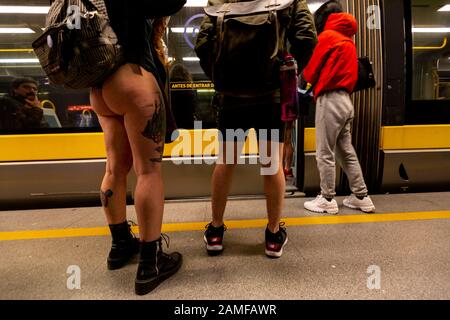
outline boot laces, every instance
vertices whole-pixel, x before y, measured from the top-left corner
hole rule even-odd
[[[285,222],[283,221],[282,220],[279,224],[279,231],[275,233],[275,236],[278,242],[281,242],[283,238],[283,232],[286,232]]]
[[[133,232],[131,228],[133,226],[137,226],[137,224],[132,220],[127,220],[129,233],[132,235],[132,239],[137,239],[136,235]],[[116,249],[118,248],[118,244],[113,241],[112,242],[112,249]]]
[[[170,238],[167,234],[161,233],[161,236],[159,240],[159,253],[166,258],[172,260],[172,259],[171,255],[164,253],[162,249],[162,245],[163,239],[165,243],[167,248],[169,248],[170,242]]]

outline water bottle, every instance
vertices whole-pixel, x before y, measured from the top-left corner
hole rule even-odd
[[[281,97],[282,121],[287,122],[291,122],[297,120],[299,114],[298,97],[297,89],[298,85],[297,67],[297,63],[293,56],[289,54],[286,54],[282,62],[280,69],[280,79],[281,89],[280,93]]]

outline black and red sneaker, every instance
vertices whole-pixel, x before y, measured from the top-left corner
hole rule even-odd
[[[223,241],[224,231],[226,231],[226,227],[227,226],[223,225],[219,227],[214,227],[211,222],[209,224],[205,226],[206,230],[204,233],[204,240],[206,244],[206,248],[209,255],[213,256],[214,255],[218,255],[223,252],[223,247],[222,243]]]
[[[283,252],[283,247],[287,244],[288,238],[284,222],[279,223],[279,231],[275,233],[270,232],[268,228],[266,228],[265,235],[265,246],[266,244],[265,251],[266,255],[271,258],[280,258]]]

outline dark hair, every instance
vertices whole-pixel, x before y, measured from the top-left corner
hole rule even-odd
[[[169,76],[171,81],[193,81],[192,75],[191,74],[189,70],[182,64],[176,64],[174,65],[173,65],[170,72],[170,76]]]
[[[12,81],[11,86],[12,89],[16,89],[20,86],[25,83],[32,83],[38,86],[38,82],[35,80],[31,78],[17,78]]]
[[[329,16],[334,13],[341,13],[343,12],[343,8],[341,4],[335,0],[331,0],[323,4],[314,14],[314,20],[318,35],[324,31],[324,29]]]

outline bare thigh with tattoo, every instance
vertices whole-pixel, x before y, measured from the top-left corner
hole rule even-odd
[[[166,116],[164,102],[160,89],[154,76],[150,73],[135,65],[127,64],[119,69],[103,86],[103,98],[110,109],[115,113],[123,116],[126,130],[132,151],[136,173],[145,173],[151,170],[149,164],[161,162],[163,157],[164,145],[166,126]]]

